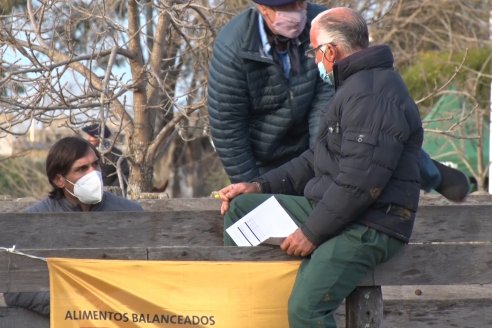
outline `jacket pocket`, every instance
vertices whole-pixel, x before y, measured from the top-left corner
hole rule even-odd
[[[323,139],[325,140],[329,150],[337,155],[339,155],[341,150],[342,136],[340,127],[340,123],[337,121],[327,121],[327,124],[324,133]]]
[[[367,169],[371,163],[376,145],[377,147],[378,140],[377,136],[369,133],[361,132],[344,132],[341,149],[341,155],[344,161],[344,165],[345,165],[359,169]]]

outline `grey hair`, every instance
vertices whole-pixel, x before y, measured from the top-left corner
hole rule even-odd
[[[354,10],[346,8],[349,15],[338,15],[333,13],[329,10],[323,13],[318,17],[315,20],[318,25],[320,32],[324,34],[324,37],[343,49],[345,53],[352,53],[357,50],[367,48],[369,45],[369,37],[368,28],[365,20],[360,13]]]

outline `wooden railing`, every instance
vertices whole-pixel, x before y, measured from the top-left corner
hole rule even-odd
[[[46,213],[41,214],[11,213],[0,213],[0,247],[13,247],[25,253],[45,257],[165,260],[259,260],[292,260],[276,247],[260,247],[242,248],[221,246],[223,229],[218,200],[205,199],[178,199],[141,201],[147,212]],[[381,286],[435,285],[440,286],[483,286],[492,284],[492,204],[485,198],[481,201],[468,202],[463,205],[434,205],[424,200],[418,212],[411,243],[395,258],[379,266],[364,279],[360,286],[346,301],[346,327],[353,328],[365,327],[380,328],[384,322]],[[48,274],[46,264],[38,260],[0,251],[0,292],[13,291],[45,291],[49,289]],[[0,328],[13,327],[14,317],[25,314],[12,309],[4,309],[0,313]],[[39,327],[48,327],[46,319],[32,317],[22,328]],[[482,327],[478,324],[469,327]]]

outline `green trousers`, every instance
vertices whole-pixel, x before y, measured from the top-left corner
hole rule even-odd
[[[334,313],[343,301],[357,286],[362,279],[377,265],[388,260],[398,252],[403,246],[403,242],[371,228],[357,224],[351,224],[338,235],[319,245],[311,255],[302,260],[288,303],[288,315],[290,328],[313,328],[317,327],[330,328],[336,328]],[[237,197],[231,202],[229,210],[224,217],[224,230],[272,195],[266,194],[246,194]],[[298,225],[302,224],[306,220],[313,208],[309,201],[304,197],[284,195],[274,195],[280,203]],[[224,232],[224,245],[235,245],[231,238]]]

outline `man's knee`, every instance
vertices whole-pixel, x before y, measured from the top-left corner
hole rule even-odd
[[[301,302],[299,298],[295,299],[289,300],[288,315],[289,328],[336,328],[336,322],[333,313],[316,313],[314,308],[313,310],[307,302]]]
[[[309,319],[310,315],[309,314],[310,312],[308,304],[309,304],[309,299],[304,296],[308,295],[301,295],[298,293],[292,293],[289,298],[288,305],[288,315],[289,325],[291,328],[307,326]]]
[[[318,304],[313,303],[313,295],[311,295],[302,288],[295,288],[290,295],[288,303],[288,319],[290,328],[317,327],[334,327],[332,321],[332,317],[329,312],[323,306],[323,310]]]
[[[307,310],[309,299],[306,295],[299,293],[292,292],[289,298],[288,303],[288,308],[289,318],[291,315],[295,315],[306,312]]]

